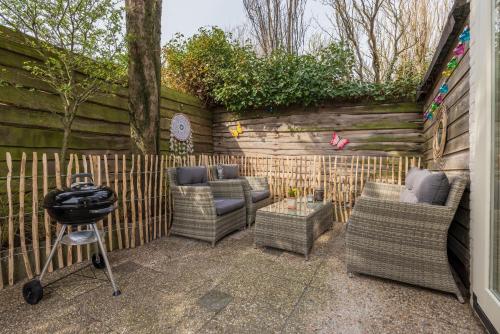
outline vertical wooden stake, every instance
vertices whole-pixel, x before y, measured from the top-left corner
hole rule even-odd
[[[74,154],[75,168],[75,172],[76,174],[80,173],[79,161],[78,156],[77,154]],[[76,246],[77,252],[77,261],[78,263],[82,262],[82,253],[81,246],[79,245]],[[83,227],[79,226],[77,228],[78,231],[81,231]],[[77,181],[80,181],[80,178],[77,178]]]
[[[154,230],[153,235],[154,239],[157,239],[157,224],[158,220],[157,211],[157,201],[160,196],[159,197],[158,190],[158,155],[155,155],[154,179],[154,183],[152,199],[154,204],[153,222],[153,226]]]
[[[50,217],[46,209],[44,209],[44,217],[45,239],[45,256],[47,260],[51,250],[51,234]],[[48,166],[47,157],[45,153],[43,153],[42,158],[42,166],[43,180],[42,178],[43,186],[43,196],[45,197],[48,192]],[[53,265],[51,261],[48,269],[49,273],[53,271]]]
[[[38,198],[38,163],[37,152],[33,152],[32,165],[32,217],[31,221],[32,233],[32,243],[35,262],[35,271],[36,275],[40,274],[40,262],[39,228],[39,222],[38,217],[39,213]],[[0,283],[1,285],[1,278]]]
[[[112,214],[108,214],[107,217],[108,243],[107,247],[109,251],[113,251],[113,233],[112,218]],[[105,171],[104,170],[105,176],[106,186],[110,188],[109,168],[108,163],[107,156],[105,153],[103,156],[104,167]]]
[[[6,154],[7,171],[8,169],[7,178],[7,186],[8,208],[8,242],[9,246],[8,257],[8,277],[9,285],[13,286],[14,282],[14,228],[13,213],[12,190],[11,186],[12,176],[12,160],[11,155],[8,151]]]
[[[74,155],[70,154],[70,158],[68,163],[66,175],[66,186],[69,187],[71,186],[72,166],[73,164],[73,156]],[[72,250],[72,246],[68,245],[66,247],[67,252],[66,255],[66,264],[67,266],[71,265],[73,261]],[[69,235],[71,232],[71,227],[72,226],[68,225],[66,230]]]
[[[130,247],[129,236],[128,210],[127,205],[127,162],[125,154],[123,154],[122,157],[122,205],[124,224],[125,249]],[[131,185],[131,187],[133,187],[133,183],[134,182],[130,181]],[[133,154],[132,157],[133,159]],[[133,167],[133,162],[132,165]]]
[[[142,179],[141,172],[141,155],[137,155],[137,185],[138,207],[138,213],[139,227],[139,231],[140,245],[144,245],[144,235],[143,216],[142,218],[143,212],[143,202],[142,204],[143,199],[142,194],[143,194],[142,190],[142,186],[141,179]],[[145,161],[147,161],[147,158],[145,158]]]
[[[59,157],[58,153],[54,153],[55,164],[56,182],[56,186],[58,189],[62,189],[62,185],[60,167],[61,169]],[[58,268],[60,269],[64,267],[63,256],[63,252],[60,243],[57,247]],[[59,223],[57,223],[56,226],[56,234],[58,235],[61,228]]]
[[[134,160],[135,155],[132,155],[132,159],[130,175],[130,182],[131,210],[132,220],[131,241],[131,248],[135,248],[136,238],[136,213],[135,192],[134,173],[134,169],[135,165]],[[138,155],[138,160],[140,165],[140,155]]]
[[[118,179],[119,172],[119,159],[117,154],[115,154],[114,157],[114,188],[115,192],[117,195],[117,201],[121,200],[120,199],[119,184],[119,177]],[[117,205],[117,207],[115,211],[114,210],[115,216],[116,230],[117,236],[118,248],[121,249],[123,248],[122,235],[120,218],[119,205]],[[122,193],[122,197],[124,196]]]
[[[26,153],[23,151],[22,155],[20,167],[19,192],[19,217],[18,215],[19,230],[21,249],[23,259],[26,272],[29,279],[33,279],[33,275],[27,251],[26,243],[25,228],[25,207],[25,181],[26,159]]]

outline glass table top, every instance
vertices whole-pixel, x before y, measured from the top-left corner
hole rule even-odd
[[[259,211],[287,215],[301,217],[306,217],[319,210],[326,204],[328,203],[328,201],[318,202],[310,202],[308,203],[306,198],[298,198],[297,201],[296,209],[288,209],[288,204],[286,199],[272,204],[263,208],[259,209]]]

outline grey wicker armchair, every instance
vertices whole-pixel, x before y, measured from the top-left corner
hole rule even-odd
[[[357,201],[347,227],[346,244],[346,254],[347,270],[349,274],[360,273],[372,275],[456,294],[459,301],[463,303],[464,299],[455,279],[453,270],[448,262],[447,249],[447,241],[448,231],[466,186],[466,178],[458,177],[451,181],[451,187],[445,206],[400,202],[399,197],[403,186],[374,183],[367,183],[361,196]]]
[[[246,228],[246,211],[242,186],[240,181],[236,180],[230,182],[224,181],[209,181],[205,184],[183,185],[178,185],[177,174],[177,168],[168,168],[169,183],[173,201],[173,220],[171,230],[172,235],[173,234],[211,242],[214,247],[216,242],[231,232]]]
[[[241,183],[243,188],[246,205],[246,220],[248,227],[255,222],[256,211],[261,208],[270,205],[272,202],[272,198],[270,195],[270,189],[267,177],[247,176],[239,176],[238,174],[237,178]],[[210,166],[211,173],[214,179],[217,179],[217,165]],[[232,167],[238,167],[238,165],[222,165],[223,167],[227,166]],[[222,180],[225,181],[235,180],[234,179]]]

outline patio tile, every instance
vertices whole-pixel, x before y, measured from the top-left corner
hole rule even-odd
[[[210,290],[198,300],[198,304],[208,310],[213,312],[217,312],[225,307],[232,301],[233,297],[226,293],[222,292],[218,290]]]
[[[219,313],[201,329],[200,333],[279,333],[284,325],[286,319],[286,315],[275,311],[265,303],[254,300],[248,300],[236,300]]]

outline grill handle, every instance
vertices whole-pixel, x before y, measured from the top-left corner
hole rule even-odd
[[[114,211],[117,207],[116,203],[115,205],[109,206],[105,208],[93,210],[89,210],[90,215],[91,214],[94,214],[101,215],[110,213]]]
[[[88,173],[77,173],[72,175],[72,183],[75,183],[77,178],[89,178],[93,184],[93,181],[92,174]]]

